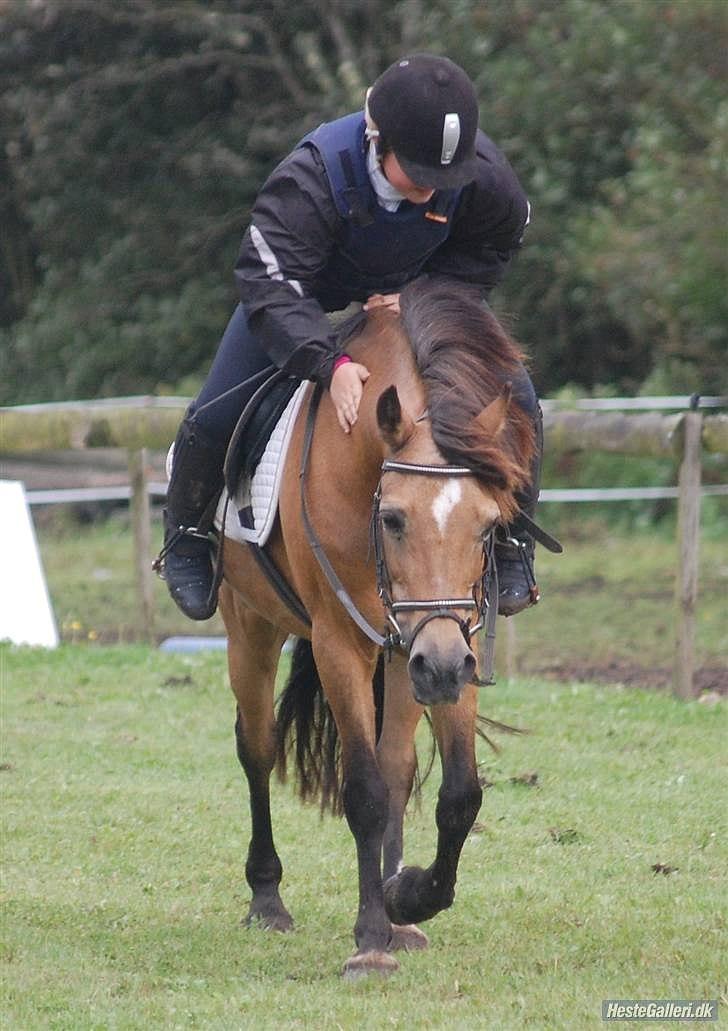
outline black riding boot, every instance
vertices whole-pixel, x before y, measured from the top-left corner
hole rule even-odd
[[[167,506],[164,512],[164,546],[157,561],[157,567],[166,581],[171,597],[184,614],[195,620],[205,620],[213,615],[218,604],[211,550],[211,532],[216,504],[223,486],[223,469],[226,447],[206,435],[189,416],[184,419],[175,441],[172,472],[167,493]]]
[[[534,558],[535,542],[517,518],[496,538],[495,551],[499,592],[498,614],[506,616],[511,616],[538,602],[539,594],[534,571]],[[531,481],[526,489],[516,495],[521,510],[533,519],[539,496],[542,460],[543,454],[543,436],[542,413],[539,405],[534,423],[536,448],[532,465]]]

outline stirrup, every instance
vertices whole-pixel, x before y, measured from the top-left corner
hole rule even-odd
[[[523,539],[503,533],[498,539],[495,551],[496,566],[499,570],[498,614],[507,617],[511,617],[538,603],[540,599],[540,593],[535,577],[533,561],[534,543],[530,537]]]
[[[528,591],[530,598],[530,604],[534,605],[538,603],[540,599],[540,592],[535,578],[534,565],[533,561],[529,552],[533,552],[533,542],[509,536],[503,543],[516,549],[516,553],[520,561],[525,580],[528,587]]]
[[[217,545],[217,536],[211,531],[206,532],[198,529],[197,527],[186,527],[180,524],[170,535],[168,540],[165,541],[160,551],[152,563],[152,569],[158,574],[161,579],[164,579],[164,561],[169,552],[171,552],[180,540],[185,537],[190,537],[206,542],[211,546]]]
[[[179,526],[172,531],[152,566],[168,587],[172,599],[185,616],[198,621],[207,620],[213,616],[217,608],[218,594],[223,575],[223,555],[224,535],[216,536],[213,532],[205,533],[194,527]],[[202,545],[197,553],[179,555],[174,548],[186,536],[198,540]]]

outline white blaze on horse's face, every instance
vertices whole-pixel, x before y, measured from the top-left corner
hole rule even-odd
[[[448,478],[444,482],[432,505],[432,513],[440,532],[441,537],[445,536],[449,517],[462,498],[462,487],[460,481],[455,478]]]

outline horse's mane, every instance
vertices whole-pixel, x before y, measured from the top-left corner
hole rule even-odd
[[[513,398],[509,406],[506,426],[497,439],[488,435],[474,419],[488,403],[498,397],[504,384],[522,374],[523,352],[502,326],[474,288],[450,282],[436,282],[420,279],[405,287],[400,298],[402,324],[411,345],[418,370],[425,386],[433,440],[447,462],[468,466],[488,488],[504,493],[498,500],[506,516],[515,503],[507,496],[527,482],[534,449],[534,435],[532,419]]]

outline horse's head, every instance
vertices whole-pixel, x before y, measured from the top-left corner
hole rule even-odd
[[[503,490],[491,489],[463,467],[448,465],[434,443],[427,414],[416,419],[403,407],[395,386],[382,392],[377,405],[377,424],[389,458],[383,466],[375,528],[383,599],[409,653],[409,670],[416,700],[425,705],[457,701],[465,684],[473,681],[477,662],[470,646],[468,627],[475,622],[482,583],[487,540],[503,515]],[[496,443],[506,422],[510,398],[509,384],[496,399],[475,417],[477,433]]]

